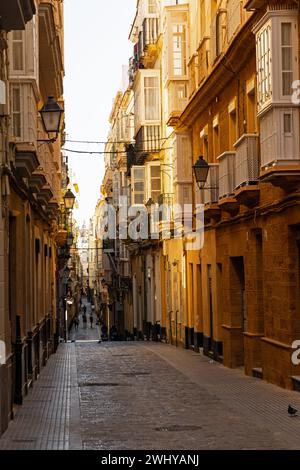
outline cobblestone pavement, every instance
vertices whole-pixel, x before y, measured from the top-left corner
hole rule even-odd
[[[76,342],[60,346],[58,353],[52,357],[20,409],[14,421],[0,440],[0,449],[96,449],[100,450],[137,449],[199,450],[204,449],[296,449],[300,447],[300,418],[290,418],[286,411],[290,402],[300,410],[300,395],[295,392],[286,391],[254,378],[245,377],[241,370],[230,370],[198,354],[156,343],[98,343],[96,329],[83,331],[81,326],[75,337]]]

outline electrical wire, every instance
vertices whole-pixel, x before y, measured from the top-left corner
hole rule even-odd
[[[67,143],[73,143],[92,144],[101,144],[105,145],[112,144],[110,145],[118,144],[133,145],[136,143],[132,141],[125,142],[127,141],[105,141],[107,142],[101,141],[87,141],[77,140],[65,139],[64,142]],[[170,138],[168,137],[164,137],[166,138],[156,138],[148,140],[141,140],[138,142],[144,143],[153,142],[153,140],[158,141],[156,142],[162,141],[166,141]]]
[[[125,151],[104,151],[100,152],[90,151],[83,151],[67,149],[64,149],[65,152],[68,152],[77,154],[104,155],[112,155],[121,154],[125,155],[128,153]],[[146,153],[159,152],[162,150],[171,150],[175,148],[173,147],[169,147],[167,148],[156,149],[146,150],[134,150],[134,153]]]

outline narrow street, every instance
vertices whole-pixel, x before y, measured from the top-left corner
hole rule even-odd
[[[300,440],[299,418],[290,418],[287,413],[288,403],[300,408],[300,395],[295,392],[286,391],[256,379],[244,376],[242,370],[230,370],[198,354],[161,344],[146,342],[98,343],[98,329],[84,328],[81,320],[79,331],[72,333],[73,342],[61,344],[56,354],[50,358],[49,363],[17,412],[16,417],[0,440],[0,449],[37,450],[71,449],[75,450],[172,449],[296,449]]]

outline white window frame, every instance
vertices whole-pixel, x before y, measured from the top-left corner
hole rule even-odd
[[[292,50],[291,54],[292,66],[291,72],[293,73],[292,82],[298,78],[298,19],[296,10],[272,10],[267,12],[254,29],[253,31],[256,35],[257,73],[258,105],[258,112],[259,114],[272,104],[290,104],[292,91],[287,95],[283,95],[282,46],[282,23],[291,23],[291,44]],[[268,51],[263,46],[268,43]]]
[[[10,56],[11,64],[11,70],[13,74],[25,74],[26,65],[25,44],[25,30],[18,30],[16,31],[12,31],[11,34],[11,44],[12,44]],[[21,51],[22,61],[22,68],[14,68],[14,48],[17,44],[21,45],[22,53]],[[17,33],[21,34],[21,39],[15,39],[16,32]]]
[[[153,190],[152,187],[152,183],[151,168],[155,167],[159,167],[160,169],[160,162],[158,161],[154,161],[156,162],[151,162],[146,164],[146,176],[147,174],[146,181],[146,186],[147,202],[152,196],[153,191],[158,192],[158,190]],[[160,179],[160,188],[158,196],[161,194],[162,188],[162,182],[161,171],[160,173],[160,177],[155,178],[156,180]],[[158,201],[154,199],[154,202],[158,202]]]
[[[22,140],[23,134],[23,108],[22,91],[22,87],[19,85],[15,85],[15,84],[11,86],[11,103],[12,119],[11,132],[13,137],[17,140]],[[15,115],[19,115],[20,119],[20,135],[15,135]],[[19,111],[15,110],[14,91],[18,89],[19,95]]]
[[[165,71],[164,78],[165,85],[167,85],[170,80],[188,80],[188,69],[189,47],[189,35],[188,12],[186,5],[182,5],[182,7],[176,4],[176,9],[171,7],[166,7],[166,18],[164,34],[163,59],[164,64],[163,65]],[[174,72],[174,34],[173,27],[183,27],[185,32],[184,61],[185,61],[184,68],[184,73],[180,75],[176,75]],[[183,15],[185,20],[183,22]]]
[[[160,70],[148,69],[150,70],[140,70],[135,84],[134,91],[135,105],[134,103],[135,125],[135,134],[141,126],[150,125],[160,125],[161,119],[161,94],[160,85],[161,87],[160,78]],[[145,87],[145,78],[156,78],[158,82],[158,119],[150,120],[146,120],[145,104],[146,100]]]
[[[145,166],[136,166],[136,165],[131,167],[131,205],[135,206],[142,205],[146,203],[147,188],[146,187],[146,171]],[[136,183],[141,183],[142,181],[144,185],[144,190],[142,191],[138,191],[134,188]],[[136,169],[137,170],[143,171],[144,175],[144,176],[140,178],[136,178],[135,173]],[[136,195],[143,195],[143,201],[141,202],[136,202]]]

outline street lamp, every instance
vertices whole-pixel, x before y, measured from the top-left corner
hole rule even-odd
[[[200,156],[194,166],[193,164],[193,169],[196,181],[200,190],[201,189],[206,185],[207,180],[210,167],[206,160],[205,160],[203,156]]]
[[[64,203],[66,210],[70,211],[73,210],[75,202],[75,197],[71,190],[69,189],[66,193],[63,199],[64,199]]]
[[[54,143],[57,140],[60,129],[62,116],[64,111],[55,100],[53,96],[48,98],[46,103],[39,112],[41,116],[43,124],[44,129],[47,134],[55,133],[57,135],[53,138],[48,140],[49,141],[43,140],[39,140],[39,142],[50,142]]]

